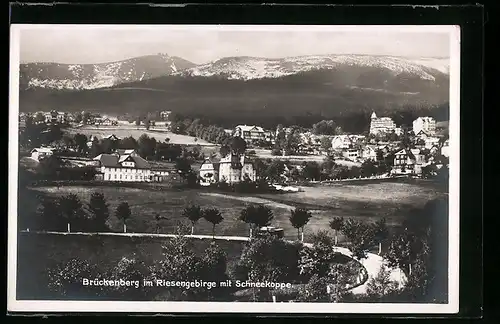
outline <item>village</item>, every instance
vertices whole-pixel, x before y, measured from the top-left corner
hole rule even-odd
[[[344,168],[324,175],[305,177],[300,180],[317,181],[332,181],[346,179],[405,176],[414,177],[430,177],[436,174],[443,166],[447,166],[449,154],[449,141],[445,130],[439,127],[432,117],[419,117],[413,121],[412,127],[398,127],[390,117],[378,117],[374,112],[371,116],[368,134],[339,134],[331,135],[319,134],[312,129],[303,129],[279,127],[274,130],[266,130],[256,125],[238,125],[233,129],[224,129],[227,144],[230,138],[239,138],[243,140],[243,149],[230,150],[223,156],[215,143],[205,143],[207,154],[199,154],[199,144],[197,155],[191,163],[197,172],[197,182],[203,187],[221,182],[232,184],[246,180],[255,181],[262,178],[259,167],[255,165],[257,159],[284,162],[279,177],[271,176],[274,185],[282,188],[300,179],[299,175],[306,166],[319,167],[327,160]],[[140,131],[158,129],[158,137],[176,133],[169,118],[171,111],[159,111],[156,119],[140,119],[125,121],[86,112],[73,114],[57,111],[30,114],[21,113],[19,120],[21,130],[28,119],[35,125],[45,125],[44,132],[55,126],[76,131],[75,137],[85,137],[83,145],[66,137],[30,148],[30,158],[38,162],[49,156],[56,156],[74,166],[91,166],[96,168],[95,180],[119,182],[163,182],[176,177],[181,170],[176,170],[173,163],[163,163],[163,158],[151,159],[152,153],[142,157],[137,142],[128,147],[124,146],[123,140],[126,136],[117,136],[118,130],[122,134],[127,131],[128,124]],[[107,144],[108,148],[91,149],[103,141],[116,144],[121,141],[120,145]],[[165,143],[163,148],[174,145],[178,148],[194,146],[181,144]],[[109,134],[98,136],[90,132],[99,129]],[[77,133],[87,127],[88,136]],[[158,142],[153,150],[162,150]]]

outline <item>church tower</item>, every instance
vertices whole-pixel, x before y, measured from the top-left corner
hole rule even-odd
[[[377,116],[375,112],[372,112],[371,117],[371,119],[377,119]]]

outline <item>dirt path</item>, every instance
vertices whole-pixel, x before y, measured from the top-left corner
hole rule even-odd
[[[287,204],[281,203],[276,202],[271,200],[255,197],[250,197],[234,196],[225,194],[215,193],[200,193],[200,195],[210,196],[223,198],[237,200],[251,203],[262,204],[272,207],[285,209],[289,210],[291,209],[295,209],[295,207]]]

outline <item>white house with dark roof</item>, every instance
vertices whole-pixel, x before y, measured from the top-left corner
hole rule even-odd
[[[421,169],[425,162],[425,156],[421,153],[420,149],[402,149],[395,153],[394,164],[391,173],[396,174],[400,174],[417,175],[421,173]]]
[[[232,135],[236,137],[240,137],[246,141],[251,141],[264,140],[266,139],[266,135],[265,131],[262,127],[253,125],[239,125],[235,127],[235,128]]]
[[[436,126],[436,122],[434,118],[430,117],[418,117],[417,119],[413,121],[413,131],[415,135],[421,131],[423,131],[428,135],[433,135],[435,134]]]
[[[135,150],[118,150],[114,153],[110,154],[101,154],[92,159],[99,162],[99,166],[97,167],[98,173],[96,176],[97,180],[124,182],[147,182],[154,181],[152,169],[150,164],[146,160],[139,156]]]
[[[34,160],[39,161],[49,156],[53,155],[53,149],[51,148],[44,147],[40,148],[34,148],[31,152],[31,158]]]
[[[373,145],[367,145],[362,149],[361,153],[361,157],[366,160],[371,159],[369,160],[377,161],[377,150],[378,150],[377,146]]]
[[[211,184],[218,182],[219,176],[219,159],[211,158],[207,158],[202,164],[199,171],[200,181],[200,185],[203,186],[208,186]]]
[[[354,143],[353,144],[353,139],[348,135],[342,134],[344,135],[336,135],[332,137],[332,149],[337,150],[342,150],[351,148],[351,147]]]
[[[200,176],[200,185],[204,186],[208,186],[213,183],[220,182],[225,182],[229,184],[237,183],[245,180],[256,181],[256,173],[253,162],[243,155],[228,154],[226,157],[222,157],[220,160],[214,159],[208,159],[204,161],[200,168],[199,174]]]

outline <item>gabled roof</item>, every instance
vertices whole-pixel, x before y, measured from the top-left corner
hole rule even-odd
[[[252,131],[252,130],[260,132],[264,132],[264,129],[262,127],[253,125],[239,125],[235,127],[238,128],[239,128],[243,131]]]
[[[429,136],[429,134],[427,134],[424,130],[420,130],[417,134],[414,135],[418,136],[423,135]]]
[[[120,155],[129,155],[133,153],[136,153],[134,149],[119,149],[115,150],[116,153]]]
[[[395,153],[395,155],[400,155],[404,154],[408,156],[407,157],[414,161],[415,157],[414,154],[411,150],[404,148]],[[417,149],[414,150],[418,150],[418,153],[415,154],[417,154],[421,151]]]
[[[150,167],[149,163],[146,160],[139,156],[134,156],[128,155],[122,156],[115,154],[101,154],[93,159],[100,162],[101,166],[108,167],[122,167],[121,162],[129,159],[135,163],[135,168],[140,169],[149,169]]]
[[[52,148],[48,148],[44,147],[45,148],[34,148],[31,152],[31,153],[35,152],[44,153],[53,153],[53,149]]]

